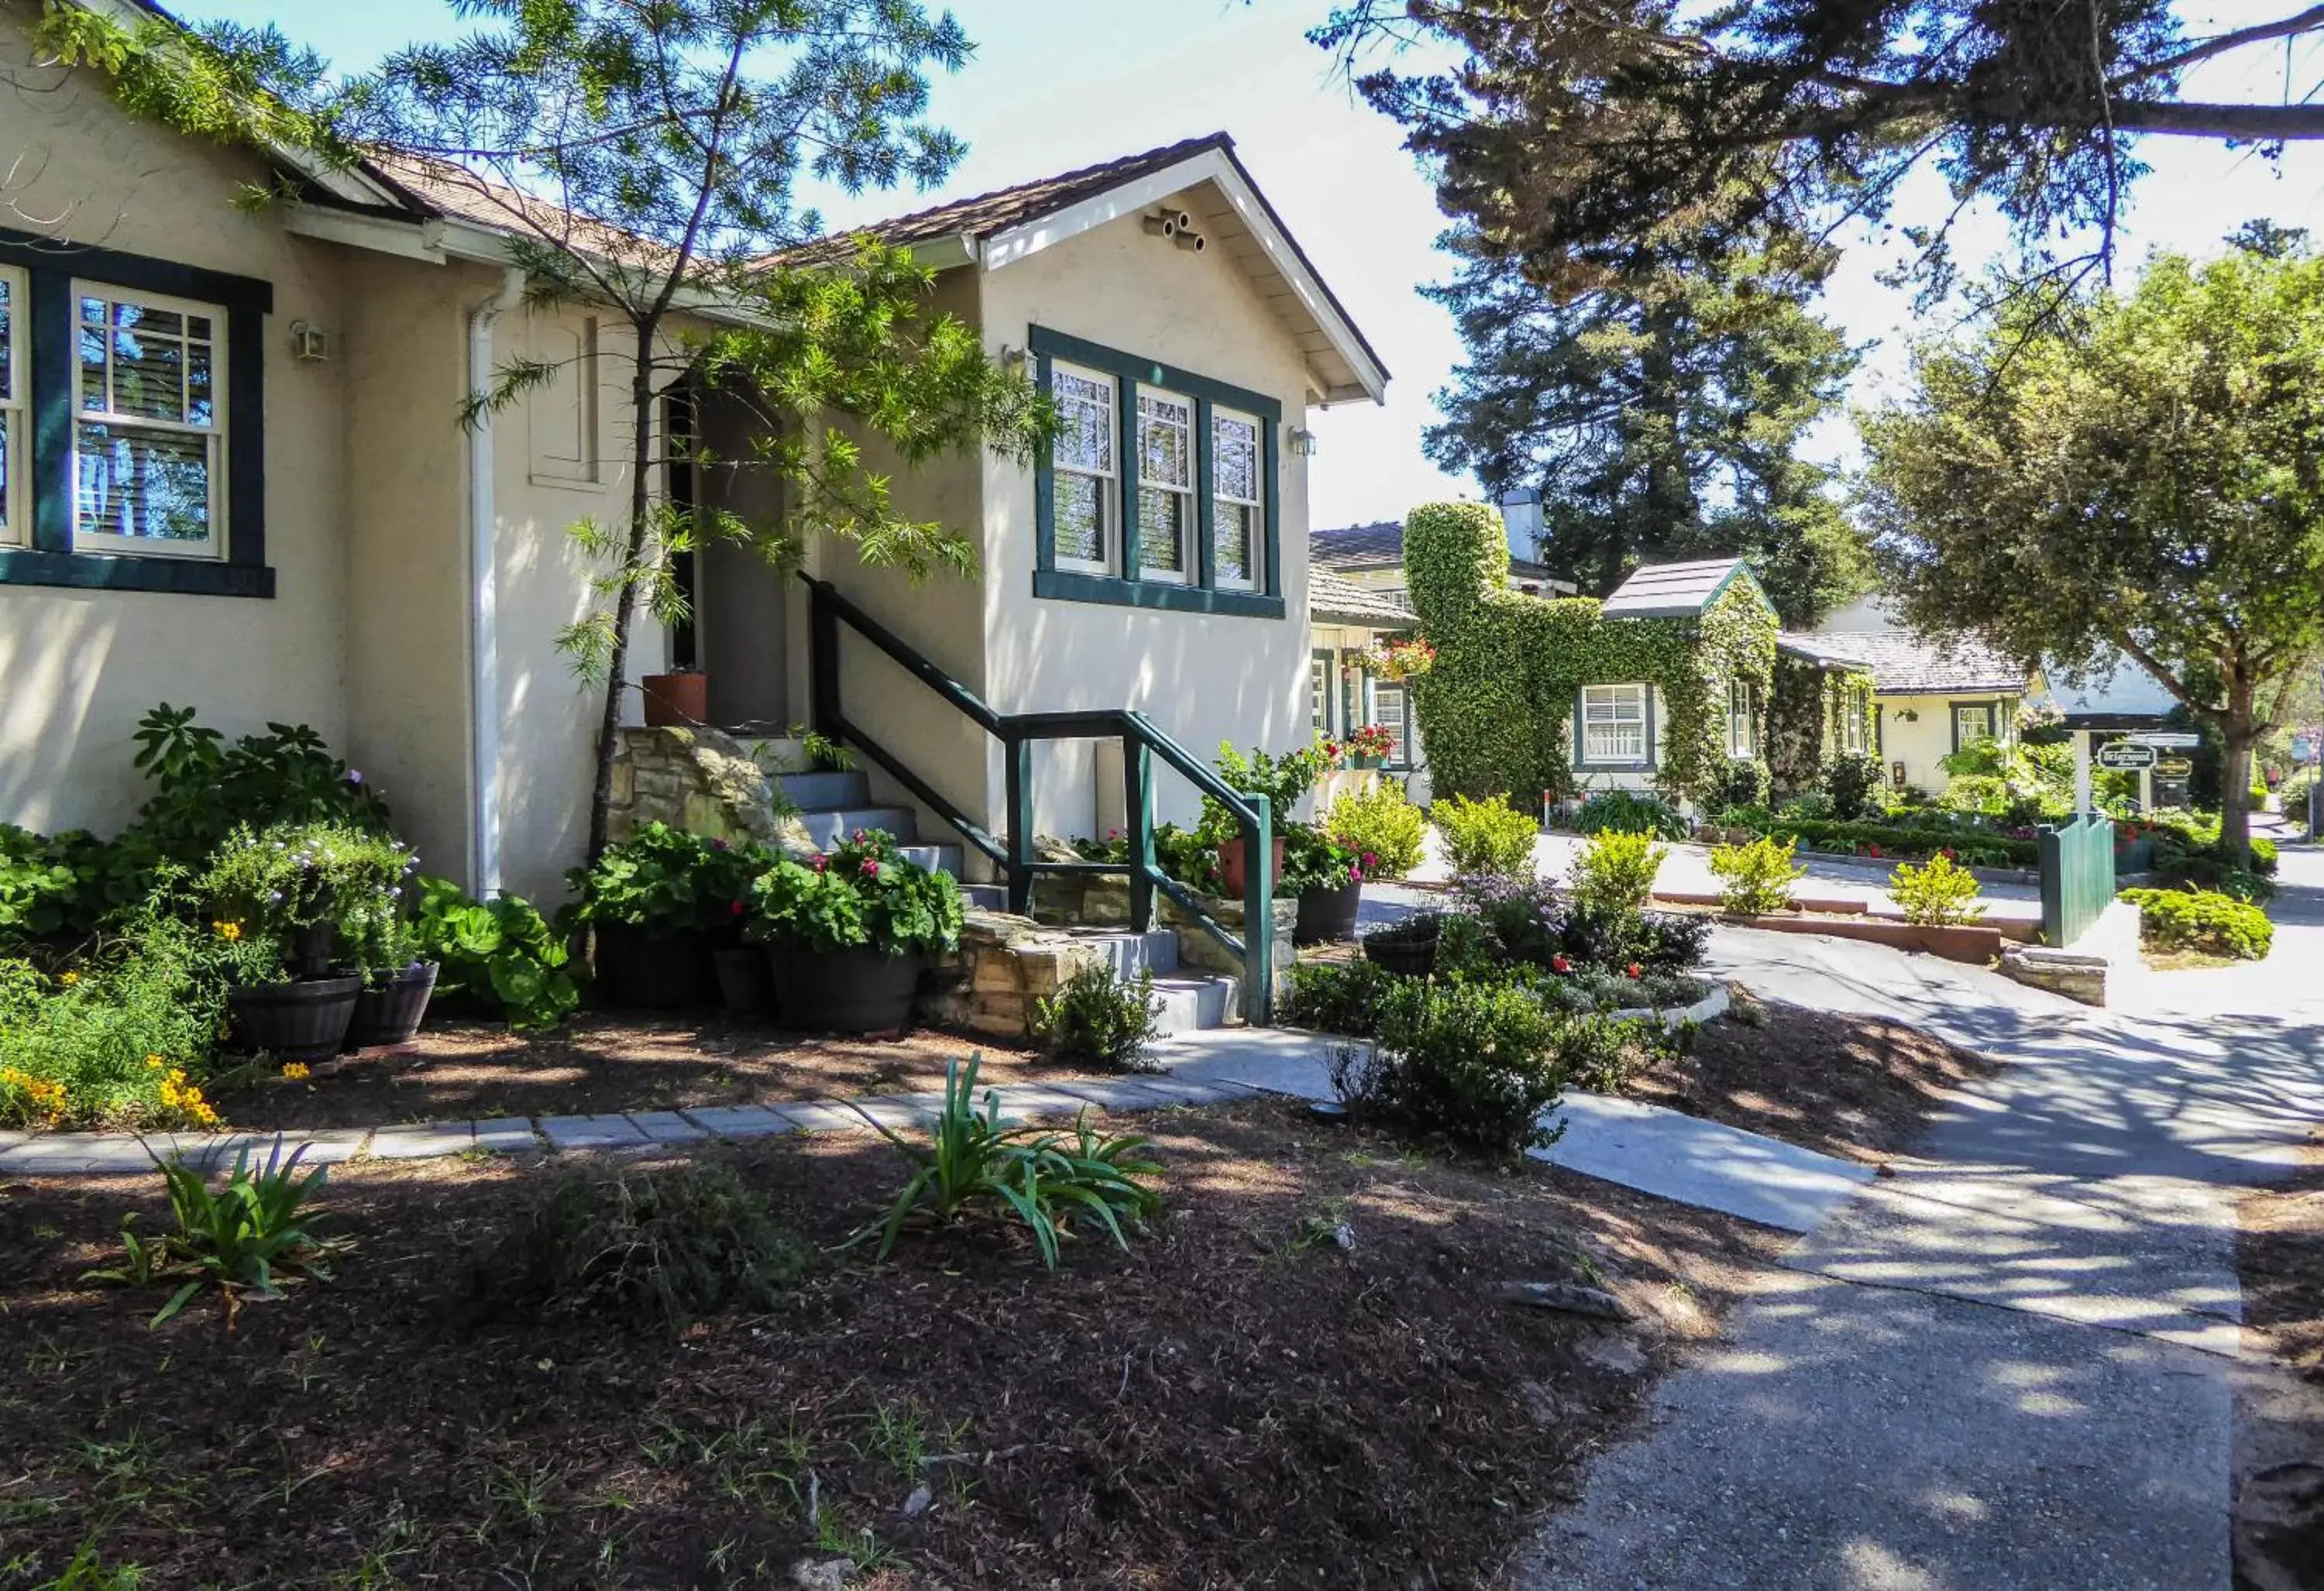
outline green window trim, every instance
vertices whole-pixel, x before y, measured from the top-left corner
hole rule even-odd
[[[1052,449],[1044,445],[1036,461],[1036,561],[1032,584],[1036,598],[1242,617],[1281,619],[1287,613],[1280,575],[1280,402],[1266,396],[1034,325],[1028,335],[1038,391],[1051,391],[1054,363],[1060,361],[1111,375],[1118,382],[1115,409],[1120,573],[1103,575],[1057,568]],[[1139,528],[1138,388],[1142,384],[1194,400],[1195,406],[1195,543],[1193,578],[1184,582],[1148,579],[1142,575]],[[1216,582],[1213,417],[1218,407],[1247,414],[1259,420],[1263,508],[1261,573],[1255,589],[1221,588]]]
[[[1651,773],[1658,770],[1657,739],[1657,689],[1650,683],[1635,681],[1604,681],[1576,686],[1572,699],[1572,715],[1570,738],[1572,768],[1575,773]],[[1644,758],[1617,761],[1589,759],[1586,755],[1586,692],[1592,688],[1641,688],[1643,695]]]
[[[1962,710],[1984,710],[1988,715],[1987,737],[2006,745],[2003,726],[2003,700],[1961,699],[1948,701],[1950,749],[1955,754],[1962,750],[1961,716]]]
[[[273,307],[270,282],[117,251],[61,244],[53,239],[0,227],[0,262],[24,271],[30,290],[27,307],[29,545],[0,549],[0,584],[263,598],[275,595],[275,575],[265,555],[264,378],[266,319]],[[225,448],[226,554],[223,560],[76,550],[72,535],[77,492],[72,440],[78,382],[75,280],[215,304],[226,312],[226,437]]]

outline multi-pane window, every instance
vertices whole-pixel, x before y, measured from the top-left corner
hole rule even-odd
[[[1407,693],[1402,685],[1381,683],[1376,688],[1373,704],[1373,722],[1388,731],[1393,743],[1385,759],[1390,768],[1408,768],[1413,760],[1410,754]]]
[[[1191,578],[1195,514],[1194,407],[1193,400],[1163,391],[1140,389],[1138,397],[1139,564],[1145,578],[1184,584]]]
[[[1263,536],[1262,452],[1260,423],[1250,417],[1219,409],[1213,411],[1213,509],[1214,570],[1216,584],[1222,588],[1251,590],[1259,584],[1259,557]]]
[[[75,285],[78,381],[73,436],[76,549],[210,557],[224,556],[225,367],[219,345],[226,317],[221,308],[80,282]]]
[[[1647,760],[1646,686],[1642,684],[1585,686],[1582,697],[1582,761],[1592,764],[1640,764]]]
[[[1730,681],[1729,695],[1729,755],[1737,759],[1749,759],[1758,755],[1758,736],[1756,708],[1756,689],[1748,681]]]
[[[1954,722],[1954,740],[1957,749],[1969,747],[1975,740],[1992,738],[1996,733],[1990,704],[1958,704],[1952,708]]]
[[[1332,714],[1334,667],[1333,657],[1329,652],[1311,653],[1310,682],[1312,726],[1316,733],[1327,736],[1333,732]]]
[[[1871,710],[1870,694],[1859,685],[1847,690],[1842,715],[1842,749],[1849,755],[1863,754],[1868,749],[1868,726]]]
[[[1060,427],[1053,447],[1053,497],[1056,562],[1058,568],[1112,574],[1119,530],[1117,471],[1117,382],[1113,377],[1059,364],[1052,370],[1052,391]]]
[[[29,507],[27,492],[29,435],[25,393],[27,369],[23,349],[28,300],[25,274],[14,269],[0,269],[0,547],[23,546],[27,538]]]

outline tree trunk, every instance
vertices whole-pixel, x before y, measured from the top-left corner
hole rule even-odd
[[[2250,778],[2254,752],[2261,736],[2247,708],[2238,713],[2232,713],[2223,728],[2220,845],[2224,857],[2237,868],[2250,867]]]
[[[608,844],[613,775],[629,648],[637,597],[634,571],[646,542],[651,506],[650,469],[653,460],[652,324],[639,326],[637,363],[632,389],[632,446],[630,518],[622,567],[624,575],[616,598],[590,809],[586,860],[594,863]]]

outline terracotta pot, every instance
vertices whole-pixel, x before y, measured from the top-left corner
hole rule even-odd
[[[868,947],[833,952],[817,952],[778,945],[768,948],[767,958],[783,1026],[797,1031],[857,1033],[900,1030],[908,1025],[924,959],[918,955],[890,955]]]
[[[627,924],[604,924],[597,925],[595,969],[598,991],[603,1002],[611,1006],[658,1009],[710,1004],[718,998],[715,972],[705,937],[694,931],[656,937]]]
[[[1245,887],[1244,855],[1246,841],[1239,835],[1218,844],[1218,857],[1223,888],[1227,897],[1239,899],[1242,897]],[[1281,878],[1286,841],[1285,835],[1276,835],[1271,838],[1271,869],[1268,876],[1271,880]]]
[[[773,1011],[776,1004],[773,976],[766,952],[760,946],[737,944],[715,948],[711,955],[723,1001],[728,1013],[740,1016],[764,1016]]]
[[[644,722],[650,727],[693,727],[706,723],[708,715],[706,675],[697,672],[645,676],[641,682]]]
[[[233,989],[227,994],[234,1035],[240,1049],[265,1052],[284,1062],[309,1062],[328,1059],[338,1052],[346,1035],[363,984],[360,975],[254,985]]]
[[[1307,890],[1299,895],[1294,944],[1310,944],[1353,938],[1360,911],[1362,885],[1359,879],[1336,887]]]
[[[357,997],[342,1048],[348,1050],[402,1044],[412,1041],[421,1025],[438,976],[438,964],[432,962],[417,963],[394,973],[382,985],[364,988]]]

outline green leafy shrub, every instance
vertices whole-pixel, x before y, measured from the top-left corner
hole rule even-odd
[[[1713,848],[1709,860],[1710,869],[1721,882],[1721,906],[1729,913],[1748,915],[1780,913],[1790,909],[1794,884],[1807,873],[1795,860],[1795,841],[1763,836],[1746,845],[1722,845]]]
[[[140,906],[90,957],[51,979],[21,961],[0,962],[0,1124],[88,1127],[215,1126],[217,1117],[200,1087],[224,1019],[225,998],[236,946],[213,928],[189,921],[184,902],[165,893]]]
[[[1477,1153],[1505,1157],[1552,1142],[1557,1135],[1540,1119],[1562,1095],[1562,1073],[1554,1053],[1558,1024],[1527,989],[1510,985],[1403,979],[1387,993],[1380,1006],[1378,1062],[1350,1105],[1396,1120],[1406,1131]]]
[[[1214,766],[1222,780],[1239,794],[1267,796],[1270,804],[1272,821],[1278,828],[1289,821],[1292,811],[1330,768],[1332,759],[1318,744],[1277,755],[1257,750],[1246,755],[1228,741],[1222,741]],[[1237,832],[1224,809],[1205,797],[1205,830],[1222,838]]]
[[[974,1212],[1013,1216],[1031,1232],[1046,1267],[1054,1269],[1060,1256],[1060,1244],[1076,1217],[1090,1216],[1126,1249],[1124,1221],[1138,1222],[1158,1205],[1158,1193],[1139,1180],[1161,1169],[1145,1154],[1148,1141],[1140,1135],[1100,1136],[1083,1111],[1070,1135],[1047,1128],[1002,1127],[997,1092],[988,1090],[981,1113],[973,1101],[980,1059],[973,1055],[964,1066],[957,1059],[948,1064],[945,1107],[927,1128],[926,1145],[909,1142],[877,1120],[865,1117],[914,1168],[879,1229],[879,1258],[888,1257],[907,1223],[922,1211],[936,1225],[947,1225]]]
[[[752,913],[746,933],[752,940],[826,952],[868,946],[887,955],[907,955],[955,948],[964,915],[958,886],[949,875],[927,869],[901,856],[890,835],[879,831],[859,831],[852,841],[807,863],[781,858],[758,878],[752,890]]]
[[[1823,769],[1822,790],[1831,802],[1831,816],[1843,822],[1858,821],[1865,816],[1886,785],[1881,759],[1868,754],[1842,755],[1833,758]]]
[[[2319,782],[2319,771],[2314,764],[2299,768],[2284,779],[2279,790],[2280,807],[2295,829],[2304,832],[2308,830],[2311,795]]]
[[[1635,912],[1643,908],[1652,894],[1655,879],[1668,851],[1648,833],[1604,831],[1593,834],[1572,863],[1570,889],[1577,908],[1598,913]]]
[[[306,1145],[286,1155],[278,1137],[263,1165],[252,1168],[248,1147],[240,1150],[225,1184],[213,1191],[204,1173],[176,1156],[156,1163],[166,1184],[177,1232],[141,1241],[125,1217],[119,1232],[126,1254],[123,1265],[85,1272],[83,1278],[140,1285],[174,1282],[180,1283],[151,1323],[157,1327],[177,1313],[207,1285],[222,1289],[230,1319],[244,1295],[275,1298],[286,1282],[331,1279],[330,1262],[353,1246],[346,1238],[318,1238],[309,1228],[327,1173],[326,1166],[300,1173]]]
[[[1286,841],[1284,869],[1277,887],[1280,894],[1296,896],[1312,891],[1341,889],[1351,883],[1360,883],[1370,875],[1358,852],[1331,839],[1323,830],[1309,823],[1293,823],[1283,825],[1279,831]]]
[[[624,925],[654,939],[736,927],[747,915],[752,882],[779,859],[774,851],[754,844],[733,845],[651,822],[640,825],[630,838],[608,846],[589,867],[570,870],[567,882],[578,898],[574,919],[587,924]]]
[[[409,964],[411,942],[401,927],[407,914],[406,887],[416,872],[416,860],[398,841],[336,820],[277,825],[263,831],[236,830],[219,844],[194,887],[195,897],[215,922],[236,926],[245,948],[239,971],[252,983],[288,975],[313,979],[339,965],[374,972]],[[279,952],[280,962],[269,968],[259,957],[261,945]]]
[[[1379,1006],[1388,990],[1401,980],[1369,960],[1359,959],[1338,963],[1300,962],[1293,967],[1282,1010],[1283,1020],[1291,1025],[1320,1032],[1369,1037],[1378,1033]]]
[[[1078,969],[1054,995],[1036,1000],[1030,1028],[1054,1058],[1069,1062],[1126,1070],[1153,1070],[1148,1051],[1160,1035],[1159,1003],[1153,992],[1153,973],[1146,970],[1133,985],[1120,982],[1111,964],[1093,963]]]
[[[1325,817],[1324,829],[1334,841],[1363,858],[1367,878],[1394,879],[1407,874],[1423,860],[1426,818],[1397,782],[1383,778],[1373,790],[1351,792],[1334,801]]]
[[[1570,1085],[1593,1093],[1619,1093],[1626,1083],[1652,1061],[1655,1053],[1648,1036],[1649,1025],[1637,1019],[1617,1021],[1600,1014],[1576,1015],[1559,1025],[1552,1045],[1556,1067]]]
[[[2142,912],[2142,939],[2148,944],[2164,950],[2185,950],[2248,960],[2264,960],[2272,948],[2273,924],[2258,906],[2218,892],[2138,887],[2122,892],[2121,898],[2137,905]]]
[[[89,879],[73,863],[69,841],[51,839],[14,825],[0,823],[0,948],[22,948],[35,941],[61,934],[75,924]]]
[[[643,1166],[587,1163],[552,1173],[469,1265],[469,1292],[475,1307],[484,1315],[529,1320],[544,1313],[603,1316],[630,1327],[659,1328],[676,1335],[694,1321],[730,1308],[770,1309],[796,1286],[808,1267],[810,1251],[779,1222],[769,1200],[724,1160],[706,1159]]]
[[[484,903],[475,900],[453,881],[422,876],[416,879],[418,903],[413,925],[418,954],[439,964],[437,999],[462,999],[503,1018],[517,1030],[555,1027],[578,1007],[578,985],[568,970],[568,945],[537,909],[520,897],[503,893]]]
[[[1531,877],[1535,869],[1534,848],[1538,828],[1532,818],[1513,809],[1504,795],[1474,801],[1449,795],[1434,800],[1429,812],[1442,839],[1449,868],[1456,877],[1480,875],[1517,878]]]
[[[1975,876],[1941,853],[1922,867],[1901,863],[1893,872],[1887,888],[1903,910],[1908,924],[1942,926],[1972,924],[1983,916],[1987,907],[1979,903],[1980,885]]]
[[[1575,811],[1571,823],[1575,832],[1587,835],[1609,832],[1646,834],[1667,840],[1683,840],[1691,831],[1683,816],[1674,808],[1657,798],[1623,790],[1606,790],[1590,796]]]
[[[1460,879],[1457,898],[1462,911],[1477,921],[1489,936],[1496,960],[1546,968],[1563,950],[1563,933],[1568,908],[1552,882],[1537,878],[1517,878],[1472,876]]]
[[[1965,865],[2033,867],[2039,862],[2038,841],[2030,835],[2015,835],[1966,819],[1942,823],[1926,821],[1934,814],[1914,814],[1913,823],[1847,822],[1788,815],[1788,810],[1769,825],[1769,832],[1795,839],[1804,851],[1830,854],[1867,856],[1880,860],[1924,860],[1948,851]]]
[[[1770,796],[1773,780],[1772,773],[1766,762],[1755,759],[1732,759],[1708,795],[1708,805],[1716,807],[1764,805]]]
[[[1649,973],[1681,974],[1701,965],[1706,951],[1711,926],[1706,918],[1675,913],[1648,912],[1642,915],[1624,964],[1632,960],[1642,964]]]

